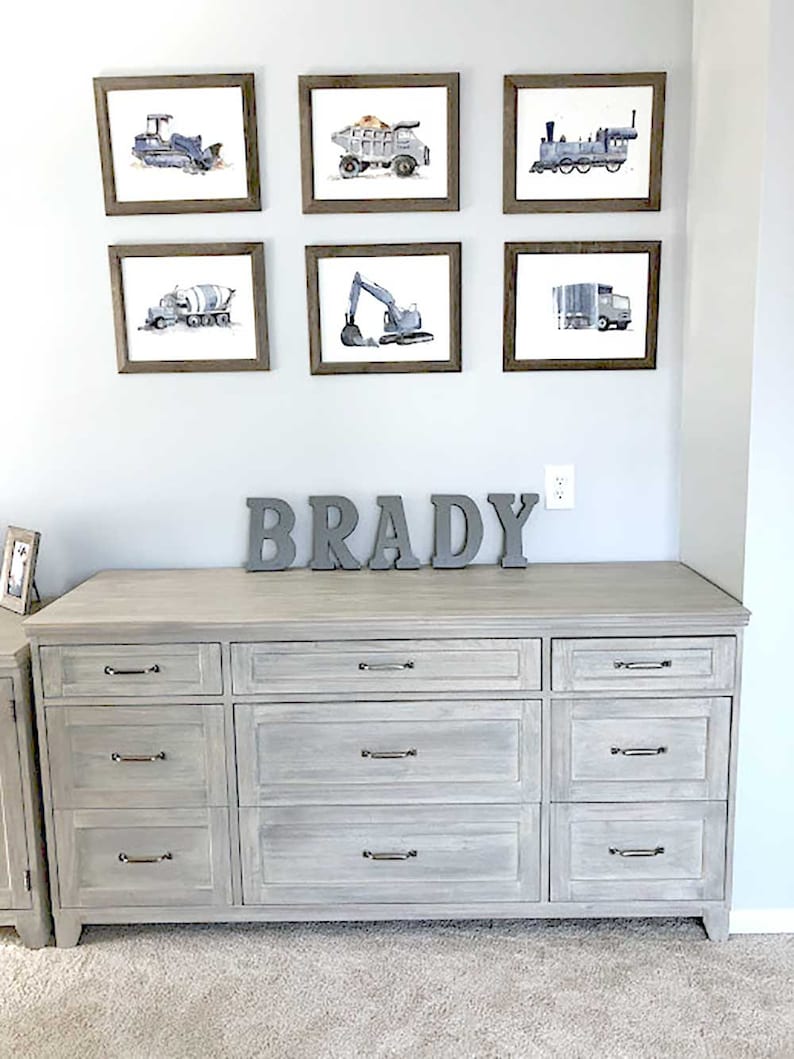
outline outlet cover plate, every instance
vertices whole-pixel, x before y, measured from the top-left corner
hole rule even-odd
[[[551,510],[569,510],[575,507],[575,470],[573,464],[567,465],[545,465],[545,508]]]

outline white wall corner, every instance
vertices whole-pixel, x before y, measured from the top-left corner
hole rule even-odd
[[[788,908],[776,909],[733,909],[730,914],[730,934],[794,934],[794,908]]]

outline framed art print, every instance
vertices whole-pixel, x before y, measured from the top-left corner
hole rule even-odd
[[[459,74],[437,74],[306,76],[299,77],[303,213],[422,211],[455,211],[459,209]]]
[[[625,73],[621,74],[511,75],[504,78],[503,208],[505,213],[660,210],[666,73]]]
[[[118,364],[119,373],[267,370],[269,365],[264,254],[262,243],[209,243],[111,246],[109,252]]]
[[[661,246],[660,242],[565,242],[507,243],[505,249],[504,371],[536,370],[651,369],[656,367],[656,358]]]
[[[27,615],[30,611],[34,587],[34,579],[40,536],[38,532],[9,526],[7,531],[0,574],[0,606],[19,614]]]
[[[259,210],[261,206],[256,120],[254,74],[241,74],[126,77],[101,77],[94,80],[95,98],[106,214],[110,215],[129,214],[190,213]]]
[[[306,247],[311,373],[318,374],[382,373],[391,372],[456,372],[461,370],[460,289],[461,248],[459,243]]]

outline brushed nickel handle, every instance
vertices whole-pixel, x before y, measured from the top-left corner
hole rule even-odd
[[[166,754],[164,750],[152,755],[123,755],[116,752],[111,753],[110,758],[115,763],[146,763],[166,760]]]
[[[657,662],[653,661],[649,662],[635,661],[622,661],[618,660],[614,661],[614,669],[639,670],[655,670],[668,668],[672,667],[672,659],[666,659]]]
[[[165,861],[169,861],[173,859],[173,855],[170,851],[159,855],[138,857],[134,856],[130,856],[124,852],[118,853],[118,859],[121,863],[128,864],[148,864],[159,863]]]
[[[621,849],[614,847],[609,847],[609,853],[615,855],[615,854],[625,858],[646,857],[654,857],[665,853],[665,847],[658,846],[652,849]]]
[[[401,751],[374,751],[367,749],[361,749],[361,757],[373,759],[386,759],[390,760],[397,759],[403,759],[409,757],[416,757],[418,752],[415,748],[411,748]]]
[[[404,852],[372,852],[368,850],[362,851],[362,857],[375,861],[403,861],[417,857],[417,851],[414,849]]]
[[[411,660],[401,663],[374,663],[360,662],[357,668],[361,671],[397,671],[410,670],[415,668],[415,662]]]
[[[653,748],[645,748],[641,747],[631,748],[622,748],[613,746],[610,751],[613,756],[618,754],[629,757],[640,756],[655,756],[664,754],[668,751],[666,746],[661,746]]]
[[[142,669],[117,669],[109,665],[104,666],[104,674],[111,676],[146,675],[160,672],[159,664],[155,664]]]

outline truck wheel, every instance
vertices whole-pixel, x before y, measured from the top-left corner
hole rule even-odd
[[[187,326],[193,328],[201,326],[201,317],[195,314],[191,314],[187,316],[186,321]]]
[[[609,322],[607,318],[603,316],[598,318],[598,322],[597,326],[599,331],[604,332],[608,330],[609,326]]]
[[[621,162],[610,161],[606,163],[606,168],[609,173],[615,173],[619,171],[623,163]]]
[[[216,322],[218,326],[228,326],[230,322],[230,317],[228,313],[219,313],[216,318]]]
[[[395,158],[393,162],[393,168],[396,175],[402,178],[410,177],[413,173],[416,167],[416,162],[412,157],[403,155]]]
[[[583,158],[578,160],[576,164],[576,168],[579,173],[587,173],[591,168],[592,164],[590,160],[591,159]]]
[[[165,329],[166,325],[166,320],[162,317],[157,317],[153,322],[153,328],[160,330]]]
[[[617,322],[616,326],[618,330],[624,331],[628,328],[628,323],[629,322],[626,321],[622,322]]]
[[[574,167],[574,161],[570,158],[567,157],[560,160],[559,167],[559,171],[564,174],[569,174],[573,171]]]
[[[357,176],[361,171],[361,165],[359,161],[355,156],[350,155],[346,155],[340,160],[339,167],[340,174],[343,178],[348,179]]]
[[[203,316],[201,320],[202,326],[206,327],[210,327],[214,325],[215,321],[214,317],[208,314]]]

